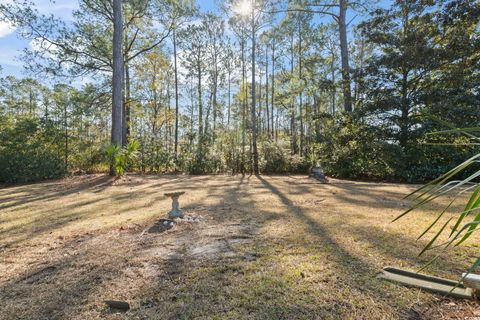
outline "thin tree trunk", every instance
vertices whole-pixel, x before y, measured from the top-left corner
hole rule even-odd
[[[216,126],[217,118],[217,92],[218,72],[217,68],[219,67],[215,66],[214,77],[214,81],[213,86],[214,84],[212,95],[212,102],[213,122],[213,130],[212,135],[214,141],[215,139]]]
[[[112,130],[111,141],[113,145],[122,146],[123,124],[123,81],[124,73],[122,45],[123,39],[122,35],[123,31],[122,2],[121,0],[113,0],[114,31],[113,38],[113,65],[112,88]],[[113,166],[110,170],[110,174],[114,175]]]
[[[203,124],[203,116],[202,95],[202,89],[201,68],[201,62],[197,60],[197,78],[198,84],[197,82],[198,100],[198,112],[199,116],[198,125],[198,152],[201,157],[202,150]]]
[[[275,126],[275,140],[276,144],[278,142],[279,128],[279,113],[280,111],[277,107],[276,111]]]
[[[319,113],[318,99],[317,95],[314,95],[313,98],[314,114],[316,118],[318,117]],[[320,125],[319,121],[315,121],[315,141],[318,142],[319,142],[320,136]]]
[[[333,50],[332,51],[332,57],[331,68],[332,86],[332,114],[335,114],[336,112],[336,88],[335,79],[336,81],[335,72],[335,59],[334,61],[335,56]]]
[[[292,154],[296,154],[298,153],[297,138],[296,119],[296,115],[295,108],[296,107],[292,106],[291,111],[291,121],[290,125],[291,133],[291,152]]]
[[[208,106],[206,112],[205,118],[204,133],[206,136],[208,133],[210,128],[209,125],[210,113],[212,109],[213,102],[213,92],[211,91],[210,93]]]
[[[297,154],[298,150],[297,149],[297,139],[296,118],[296,107],[295,102],[294,100],[291,106],[290,116],[291,116],[290,122],[291,144],[291,153],[293,154]],[[290,73],[293,77],[294,71],[294,60],[295,56],[294,35],[292,32],[291,39],[291,44],[290,42],[291,48],[290,69]]]
[[[176,38],[176,28],[174,28],[173,31],[173,38],[174,60],[174,64],[175,86],[175,131],[174,146],[175,160],[177,160],[178,156],[178,138],[179,110],[178,88],[178,78],[177,59]]]
[[[244,96],[242,100],[242,158],[242,174],[245,174],[245,164],[246,142],[246,119],[247,99],[246,77],[245,54],[245,46],[244,39],[242,39],[241,44],[241,48],[242,70],[242,89],[244,92]]]
[[[227,120],[227,126],[229,129],[230,124],[231,110],[231,70],[229,65],[228,76],[228,103]]]
[[[171,76],[170,72],[168,72],[167,77],[167,86],[166,90],[167,100],[165,111],[165,123],[166,125],[165,130],[165,134],[166,150],[169,154],[171,151],[172,143],[172,133],[171,131],[172,127],[170,119],[171,114],[170,110],[171,94],[171,85],[170,87],[171,81],[170,76]]]
[[[271,94],[271,122],[272,134],[272,138],[275,134],[275,130],[274,115],[274,104],[275,84],[275,39],[273,39],[272,46],[272,75]]]
[[[252,106],[251,110],[252,124],[252,131],[253,165],[253,171],[255,175],[259,174],[258,158],[257,139],[257,127],[256,104],[256,77],[255,73],[256,63],[256,41],[255,37],[256,37],[254,8],[255,8],[255,0],[252,0],[251,26],[252,30]]]
[[[68,159],[69,153],[68,126],[67,111],[67,107],[68,103],[65,103],[64,106],[64,123],[65,143],[65,147],[64,160],[65,172],[67,172],[68,168]]]
[[[270,131],[270,118],[269,103],[268,99],[269,93],[269,76],[268,69],[269,71],[268,64],[268,45],[266,45],[265,58],[265,62],[266,68],[265,72],[266,80],[265,97],[266,117],[266,123],[267,135],[270,139],[271,138]]]
[[[130,79],[130,69],[128,63],[124,63],[125,73],[125,94],[124,105],[123,124],[123,128],[122,133],[123,131],[122,145],[127,145],[131,131],[131,111],[130,102],[131,98]]]
[[[261,72],[260,74],[259,82],[258,95],[258,99],[257,116],[256,114],[257,122],[257,133],[258,131],[261,133],[263,129],[262,116],[262,109],[261,105],[262,99],[262,82],[263,78]]]
[[[303,87],[301,93],[300,91],[299,103],[299,107],[300,129],[300,156],[303,156],[304,144],[304,133],[303,112]],[[303,81],[302,76],[303,78],[302,69],[302,34],[301,25],[299,28],[299,54],[298,58],[299,70],[299,79],[303,86]]]
[[[193,152],[193,130],[194,122],[193,120],[194,116],[194,106],[195,102],[194,101],[194,86],[193,81],[190,81],[190,94],[191,104],[190,123],[190,144],[189,148],[190,152]]]
[[[348,5],[348,0],[339,0],[340,8],[338,23],[339,27],[340,45],[341,56],[342,72],[342,79],[344,102],[344,111],[348,112],[352,112],[351,84],[350,78],[349,55],[348,50],[347,31],[346,16]]]

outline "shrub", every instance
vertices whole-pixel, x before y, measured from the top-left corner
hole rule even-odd
[[[260,146],[260,172],[268,174],[275,174],[298,173],[303,174],[308,172],[309,164],[305,158],[298,155],[292,155],[289,150],[288,146],[283,146],[277,143],[269,141],[263,141]]]
[[[309,162],[320,164],[328,175],[341,178],[399,181],[404,181],[413,183],[424,182],[432,179],[449,170],[462,160],[474,155],[474,149],[470,146],[466,146],[460,137],[450,137],[434,138],[425,136],[411,140],[408,146],[403,150],[395,141],[388,141],[382,134],[382,129],[369,125],[361,119],[355,117],[355,115],[340,114],[333,117],[323,117],[320,121],[321,133],[317,143],[313,144],[309,151]],[[467,169],[466,174],[470,173]]]
[[[424,138],[418,141],[414,144],[409,145],[405,151],[404,160],[408,165],[404,167],[401,173],[403,180],[410,182],[426,182],[432,180],[453,168],[459,163],[461,163],[464,159],[469,158],[475,154],[475,149],[470,146],[466,146],[460,137],[449,141],[450,145],[439,145],[429,144]],[[455,178],[463,178],[472,173],[471,169],[467,169],[461,174]]]
[[[98,144],[91,141],[82,141],[75,144],[74,143],[70,144],[70,151],[71,155],[69,158],[69,165],[72,171],[91,173],[94,172],[102,172],[108,171],[108,165],[105,162],[105,148]],[[102,167],[106,167],[107,169],[103,170],[102,171]]]
[[[56,142],[54,138],[60,136],[59,132],[53,127],[46,124],[41,124],[38,120],[27,118],[23,118],[14,122],[6,119],[0,123],[0,181],[5,182],[29,182],[62,177],[66,172],[62,151]]]
[[[327,175],[336,177],[347,178],[381,180],[391,180],[397,178],[399,173],[401,150],[397,145],[384,141],[378,131],[350,115],[341,114],[335,117],[325,118],[321,120],[321,127],[322,129],[319,141],[312,146],[309,151],[309,157],[312,162],[316,162],[321,165]]]
[[[105,153],[108,161],[116,176],[121,176],[134,165],[134,161],[137,157],[140,144],[134,140],[130,142],[126,146],[122,148],[117,145],[111,145],[107,146]]]

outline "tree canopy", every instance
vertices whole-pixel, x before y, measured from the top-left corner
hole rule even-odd
[[[139,152],[127,169],[142,172],[235,173],[275,173],[306,172],[310,166],[320,165],[332,176],[383,180],[420,181],[431,179],[474,152],[458,135],[430,136],[429,132],[451,128],[478,126],[480,117],[479,62],[480,43],[478,22],[480,13],[479,3],[473,0],[393,1],[380,5],[372,1],[322,1],[224,0],[212,11],[206,12],[202,4],[187,0],[149,0],[135,1],[79,0],[72,21],[40,13],[34,2],[18,0],[0,4],[0,19],[15,26],[17,34],[32,44],[21,56],[27,76],[22,78],[9,75],[0,78],[0,148],[2,155],[30,153],[36,166],[3,157],[0,175],[2,181],[37,180],[76,171],[89,172],[108,170],[109,161],[105,151],[110,143],[121,146],[136,141]],[[84,85],[71,85],[79,76],[84,79]]]

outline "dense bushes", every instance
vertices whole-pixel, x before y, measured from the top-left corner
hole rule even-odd
[[[411,182],[425,182],[430,181],[447,172],[467,159],[476,154],[475,150],[470,146],[465,145],[464,139],[457,137],[444,142],[446,144],[434,144],[423,138],[415,144],[410,145],[405,152],[405,163],[409,165],[401,169],[401,176],[404,181]],[[462,173],[464,176],[459,176],[455,178],[462,178],[472,172],[470,171],[476,168],[471,168],[466,170]]]
[[[26,118],[18,119],[15,121],[5,118],[0,123],[0,182],[27,182],[60,177],[65,174],[66,170],[62,153],[58,148],[56,139],[59,135],[57,131],[47,123],[41,123],[37,120]]]
[[[105,147],[101,144],[96,144],[90,141],[74,141],[70,141],[70,150],[69,151],[71,155],[69,158],[69,169],[75,172],[93,173],[104,172],[108,169],[108,163],[105,159]],[[70,138],[70,140],[75,140],[71,138]]]
[[[400,167],[399,156],[400,150],[396,145],[383,141],[374,128],[369,127],[368,125],[349,116],[342,115],[337,117],[328,117],[321,120],[321,132],[319,142],[313,145],[310,151],[310,157],[322,166],[327,175],[344,178],[350,178],[373,179],[377,180],[394,179],[398,176],[398,168]]]
[[[192,174],[251,173],[251,159],[247,143],[244,155],[240,137],[234,132],[225,132],[215,137],[215,144],[211,137],[204,141],[201,151],[189,144],[181,144],[177,160],[171,151],[150,144],[134,143],[127,149],[110,150],[110,160],[105,155],[105,147],[87,144],[83,147],[72,138],[69,153],[69,169],[65,166],[64,134],[53,125],[37,119],[23,118],[14,120],[4,117],[0,121],[0,182],[26,182],[61,177],[69,170],[80,170],[88,172],[96,166],[106,172],[109,163],[115,163],[114,167],[119,175],[125,170],[150,173],[183,172]],[[476,151],[469,147],[462,146],[462,139],[458,137],[440,138],[439,145],[431,144],[432,140],[424,135],[411,143],[404,149],[382,136],[382,131],[353,115],[340,114],[335,116],[327,115],[318,119],[316,125],[318,132],[316,142],[311,142],[304,156],[292,155],[289,140],[280,138],[277,143],[263,137],[259,140],[260,171],[265,174],[286,174],[291,173],[306,174],[310,166],[318,164],[322,166],[327,175],[342,178],[414,182],[428,181],[458,164],[464,159],[471,156]],[[447,146],[447,142],[456,142],[458,146]],[[114,156],[127,154],[129,149],[127,158]]]
[[[298,155],[292,155],[288,146],[266,141],[260,145],[261,156],[260,163],[260,171],[267,174],[276,174],[297,173],[304,174],[308,172],[309,164],[305,158]]]
[[[178,158],[176,159],[171,151],[160,148],[140,147],[135,167],[138,171],[150,173],[182,172],[190,174],[238,174],[243,173],[250,174],[252,170],[252,160],[247,138],[245,148],[243,148],[241,135],[235,131],[224,131],[214,137],[206,135],[200,149],[195,145],[186,143],[180,145]],[[282,142],[276,143],[262,137],[259,141],[259,157],[260,171],[265,174],[308,173],[309,164],[304,156],[291,155],[288,143]]]
[[[322,166],[326,173],[331,176],[343,178],[378,180],[414,182],[423,182],[431,180],[462,162],[462,160],[473,155],[475,151],[470,147],[462,146],[462,139],[457,137],[443,139],[434,143],[424,135],[420,138],[410,142],[407,148],[403,149],[396,143],[387,140],[378,128],[352,116],[343,114],[333,117],[329,116],[321,120],[321,133],[318,143],[313,144],[310,151],[310,158]]]

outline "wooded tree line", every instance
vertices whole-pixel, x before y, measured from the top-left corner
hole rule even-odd
[[[139,143],[138,156],[128,169],[144,172],[235,173],[273,173],[306,172],[310,166],[320,164],[328,174],[341,177],[417,181],[427,180],[453,166],[475,150],[462,144],[461,136],[436,136],[428,133],[449,128],[478,126],[480,117],[479,80],[479,4],[473,0],[427,1],[423,0],[391,1],[388,5],[367,1],[322,1],[225,0],[215,12],[202,12],[193,0],[81,0],[71,22],[40,14],[33,3],[21,1],[0,5],[0,17],[16,26],[18,34],[32,42],[22,57],[28,72],[42,77],[20,79],[7,75],[0,81],[0,180],[13,181],[49,178],[73,171],[102,171],[108,169],[104,148],[110,144],[125,145],[131,140]],[[75,79],[83,79],[87,84],[71,84]]]

